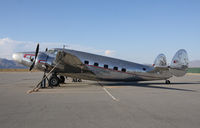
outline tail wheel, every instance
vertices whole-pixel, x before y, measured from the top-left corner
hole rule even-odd
[[[52,75],[49,80],[49,85],[50,87],[57,86],[59,85],[60,81],[60,80],[57,76],[53,75]]]

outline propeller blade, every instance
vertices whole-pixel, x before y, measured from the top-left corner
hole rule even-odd
[[[35,55],[35,59],[36,59],[39,51],[39,44],[38,42],[36,49]]]
[[[30,67],[29,71],[31,71],[33,68],[35,64],[35,59],[34,61]]]
[[[35,53],[35,58],[31,66],[30,67],[29,71],[31,71],[34,67],[36,60],[37,57],[39,52],[39,44],[38,42]]]

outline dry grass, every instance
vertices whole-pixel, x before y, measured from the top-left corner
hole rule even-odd
[[[187,73],[187,75],[200,75],[200,73]]]
[[[29,72],[29,69],[0,69],[0,72]],[[35,70],[34,69],[30,72],[39,72],[41,71]]]

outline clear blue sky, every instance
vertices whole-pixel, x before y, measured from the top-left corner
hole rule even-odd
[[[49,42],[66,42],[79,45],[86,47],[91,47],[97,49],[107,49],[115,51],[114,57],[121,58],[133,61],[141,61],[141,63],[152,63],[156,55],[162,52],[167,55],[168,60],[171,60],[172,56],[178,49],[183,48],[187,50],[191,61],[194,60],[200,59],[200,0],[121,0],[0,0],[0,38],[10,38],[17,41]]]

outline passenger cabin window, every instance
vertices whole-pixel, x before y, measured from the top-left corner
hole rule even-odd
[[[108,69],[108,64],[107,66],[105,63],[104,68]]]
[[[95,66],[99,66],[99,64],[95,62],[94,65]]]
[[[115,67],[112,69],[117,70],[118,70],[118,67]]]
[[[126,72],[126,69],[124,68],[123,67],[121,71],[123,72]]]
[[[84,61],[84,63],[88,65],[89,63],[89,61]]]

